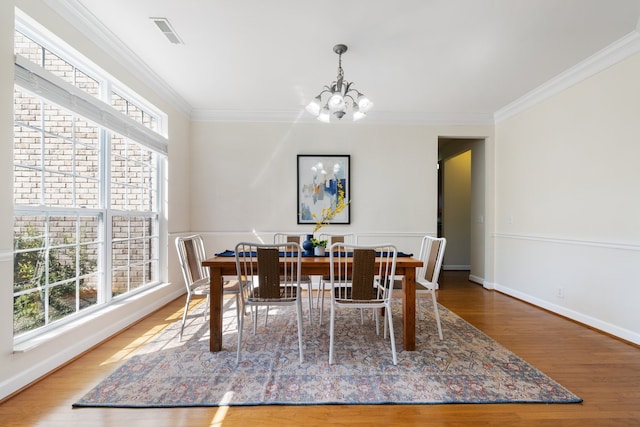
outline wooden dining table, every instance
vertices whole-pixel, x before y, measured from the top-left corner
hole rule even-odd
[[[222,317],[223,295],[223,276],[237,276],[235,256],[214,256],[203,261],[202,265],[209,268],[210,272],[210,352],[222,351]],[[395,276],[403,276],[402,297],[403,349],[410,351],[415,351],[415,330],[416,308],[415,274],[416,268],[423,265],[422,261],[408,256],[397,257]],[[320,276],[330,274],[330,257],[302,257],[301,268],[303,275],[316,275]]]

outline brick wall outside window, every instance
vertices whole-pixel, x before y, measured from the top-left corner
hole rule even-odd
[[[134,290],[158,282],[158,155],[149,148],[98,126],[78,115],[16,86],[14,95],[14,335],[43,327],[55,321]],[[16,31],[15,51],[69,83],[96,97],[100,95],[100,82]],[[112,90],[109,103],[118,111],[152,129],[157,129],[157,118]]]

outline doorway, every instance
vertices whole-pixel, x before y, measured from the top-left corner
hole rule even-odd
[[[461,138],[439,137],[438,145],[438,236],[447,238],[447,247],[443,264],[443,270],[469,270],[469,280],[482,284],[484,280],[485,249],[485,177],[485,140],[477,138]]]

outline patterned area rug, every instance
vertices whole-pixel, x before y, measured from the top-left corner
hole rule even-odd
[[[208,324],[201,315],[202,304],[189,315],[182,343],[178,338],[180,322],[176,322],[72,406],[79,407],[172,407],[246,405],[384,404],[500,403],[512,402],[575,403],[581,399],[444,307],[439,305],[445,340],[439,341],[430,299],[419,298],[416,342],[418,351],[402,351],[400,302],[394,304],[394,321],[398,354],[398,366],[393,365],[389,340],[375,334],[375,325],[370,312],[361,326],[359,310],[341,310],[336,325],[336,343],[334,365],[328,365],[328,308],[323,327],[318,326],[318,312],[314,308],[314,324],[310,325],[305,311],[304,321],[304,363],[299,364],[295,309],[270,308],[267,331],[264,325],[264,312],[260,313],[257,334],[252,335],[250,317],[246,320],[241,364],[236,365],[236,321],[232,298],[225,301],[223,342],[223,352],[209,353]]]

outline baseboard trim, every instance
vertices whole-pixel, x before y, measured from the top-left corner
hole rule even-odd
[[[145,306],[144,311],[136,311],[122,318],[96,333],[79,340],[75,344],[60,351],[32,366],[0,382],[0,400],[3,400],[36,382],[73,360],[82,354],[120,332],[136,322],[184,294],[184,287],[181,287],[154,300]],[[16,356],[35,349],[44,343],[40,342],[34,345],[27,345],[22,348],[18,347],[13,351]],[[153,289],[158,290],[169,284]],[[126,304],[127,301],[122,301],[119,305]],[[142,294],[134,297],[142,297]],[[70,333],[68,330],[62,333]]]
[[[472,266],[468,265],[443,265],[442,268],[444,270],[455,271],[459,271],[470,270]]]
[[[477,283],[481,285],[484,285],[485,283],[484,279],[480,277],[470,274],[469,276],[469,280],[473,282]]]
[[[594,329],[632,343],[640,346],[640,334],[607,322],[601,320],[550,302],[502,285],[494,284],[495,290],[510,296],[559,315]]]

